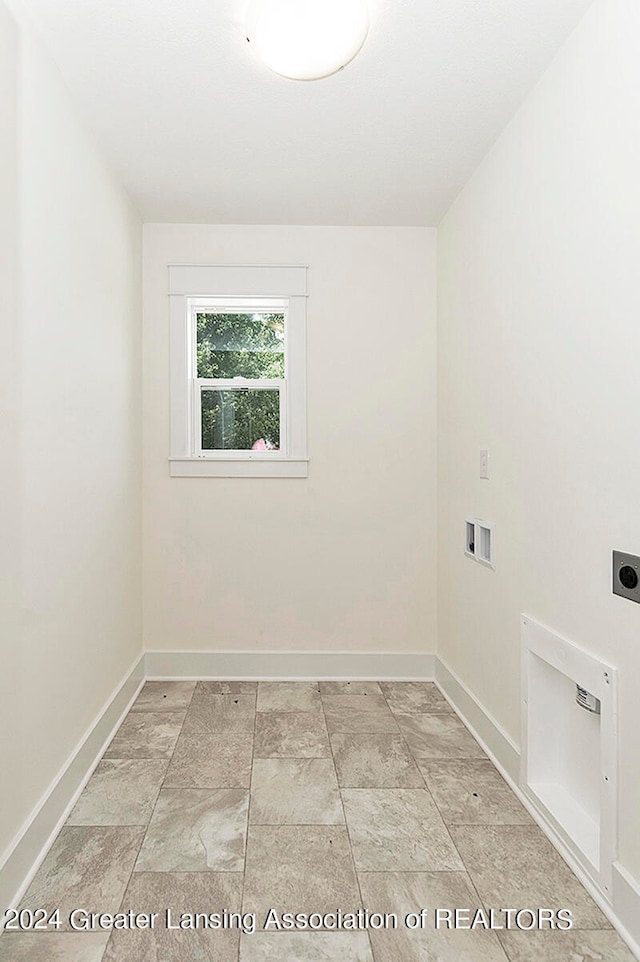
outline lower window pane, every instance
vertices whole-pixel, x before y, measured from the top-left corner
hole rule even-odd
[[[278,450],[280,446],[280,398],[278,389],[258,389],[202,390],[202,450]]]

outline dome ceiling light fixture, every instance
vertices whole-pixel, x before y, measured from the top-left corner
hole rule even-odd
[[[247,16],[247,39],[261,60],[274,72],[289,79],[302,80],[322,79],[336,73],[352,61],[364,44],[369,28],[369,19],[366,0],[250,0]]]

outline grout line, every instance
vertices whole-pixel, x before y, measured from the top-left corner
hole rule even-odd
[[[365,908],[365,904],[362,892],[358,870],[355,859],[352,841],[341,789],[338,780],[337,765],[336,767],[335,756],[327,723],[324,702],[321,693],[320,698],[322,709],[329,745],[330,754],[333,764],[341,807],[343,812],[344,824],[355,876],[360,902],[363,909]],[[373,944],[370,931],[367,929],[367,937],[372,958],[376,962]]]
[[[398,726],[399,734],[404,744],[409,755],[412,760],[417,771],[423,782],[425,789],[429,790],[424,775],[421,770],[418,760],[411,749],[408,741],[401,725],[397,722]],[[391,709],[381,684],[380,687],[388,707],[391,712]],[[406,713],[399,712],[396,714],[404,714]]]
[[[455,875],[468,877],[468,872],[464,869],[446,869],[442,870],[424,869],[400,869],[372,870],[366,869],[360,871],[359,875],[380,875],[385,876],[390,874],[429,875]]]
[[[197,685],[197,682],[193,688],[188,706],[184,711],[178,734],[175,741],[170,755],[163,757],[168,759],[167,767],[153,806],[151,814],[145,828],[136,857],[132,864],[132,868],[125,886],[122,900],[120,904],[120,910],[124,910],[126,896],[134,874],[153,874],[164,875],[168,873],[164,872],[148,873],[135,873],[135,867],[148,833],[148,831],[156,811],[160,795],[164,787],[166,780],[180,737],[182,736],[187,715],[192,703]],[[105,947],[105,954],[114,933],[112,931]],[[144,714],[145,712],[139,711],[132,714]],[[239,939],[238,941],[238,962],[239,962]],[[130,711],[122,722],[130,715]],[[151,710],[145,713],[155,713]],[[206,874],[204,873],[192,873],[195,874]],[[154,714],[161,714],[157,712]],[[182,789],[175,789],[179,791]]]
[[[128,891],[133,877],[135,865],[139,856],[142,846],[146,837],[147,828],[145,826],[145,831],[141,834],[141,838],[136,855],[132,862],[131,870],[123,889],[122,899],[121,900],[118,911],[124,911],[124,907]],[[106,954],[110,942],[114,935],[115,930],[112,930],[105,945],[104,954]]]
[[[442,811],[436,799],[429,789],[426,777],[421,767],[419,758],[414,754],[404,733],[401,727],[401,735],[405,742],[407,749],[411,755],[422,778],[425,785],[425,788],[433,802],[447,834],[464,868],[464,872],[470,881],[473,890],[478,897],[480,905],[486,910],[485,906],[477,891],[468,867],[453,837],[449,826],[444,818]],[[450,714],[442,712],[425,712],[419,714]],[[437,761],[450,761],[445,758]],[[460,761],[460,759],[450,759],[454,761]],[[422,759],[422,761],[429,761],[429,759]]]
[[[417,758],[410,746],[402,727],[398,724],[399,734],[413,763],[423,782],[423,789],[418,788],[413,790],[424,791],[432,802],[444,829],[463,867],[463,870],[444,870],[441,874],[454,874],[464,875],[471,885],[473,891],[477,893],[468,870],[460,852],[443,817],[436,800],[430,790]],[[448,712],[431,712],[409,713],[400,711],[394,712],[385,693],[384,688],[380,685],[381,690],[389,711],[395,716],[399,714],[451,714]],[[425,870],[402,870],[408,874],[422,875]],[[386,872],[368,872],[364,871],[360,874],[389,874]],[[479,898],[479,904],[485,907]],[[502,945],[498,944],[502,950]]]
[[[143,682],[135,698],[110,741],[104,748],[93,769],[92,773],[85,786],[85,790],[99,765],[104,761],[110,761],[167,760],[167,764],[161,785],[156,796],[149,822],[133,825],[68,825],[68,818],[60,828],[52,844],[57,840],[65,827],[74,828],[142,828],[141,839],[135,857],[132,862],[132,866],[124,886],[120,908],[124,905],[125,898],[133,875],[134,869],[147,833],[148,826],[150,821],[169,767],[171,756],[162,755],[146,756],[131,756],[119,757],[106,755],[110,746],[119,733],[125,722],[131,716],[150,714],[179,714],[175,711],[153,712],[153,709],[140,711],[133,711],[133,706],[147,682]],[[113,933],[111,932],[103,950],[103,955],[105,954]],[[185,723],[186,710],[181,725]]]
[[[258,713],[257,708],[259,692],[259,681],[256,687],[256,695],[251,752],[251,760],[249,774],[249,797],[245,835],[244,857],[240,903],[240,911],[242,915],[245,912],[244,901],[247,871],[248,837],[249,832],[253,781],[255,754],[255,747],[257,720]],[[238,962],[240,962],[240,956],[242,941],[242,932],[239,932],[238,941],[237,956]]]
[[[406,737],[400,725],[399,724],[400,736],[404,742],[407,750],[423,782],[425,790],[432,801],[455,850],[462,864],[465,864],[445,821],[435,798],[430,790],[425,776],[420,766],[419,760],[413,752]],[[445,714],[442,712],[425,712],[419,714]],[[396,714],[408,714],[405,712],[399,712]]]
[[[161,783],[156,796],[148,821],[144,827],[145,829],[135,858],[132,863],[132,867],[123,892],[123,896],[119,908],[123,911],[128,890],[133,878],[135,867],[148,832],[162,790],[180,737],[188,709],[188,706],[184,711],[179,731],[172,749],[171,754],[163,757],[167,759],[167,766]],[[104,954],[106,954],[109,944],[114,934],[114,929],[110,934],[106,944]],[[130,709],[122,723],[123,724],[132,712]],[[196,688],[195,684],[189,702],[189,706]],[[139,711],[133,713],[134,715],[141,714],[145,714],[145,712]],[[146,712],[147,714],[154,712]]]
[[[156,801],[149,823],[150,824],[152,818],[160,795],[165,786],[166,779],[177,748],[178,744],[183,733],[186,718],[191,707],[197,686],[197,682],[193,688],[189,702],[185,711],[173,749],[169,757],[169,761]]]

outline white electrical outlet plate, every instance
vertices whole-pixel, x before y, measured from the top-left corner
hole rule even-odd
[[[489,451],[485,449],[480,451],[480,479],[489,479],[490,475],[489,456]]]

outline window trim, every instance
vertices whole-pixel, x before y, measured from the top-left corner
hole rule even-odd
[[[210,266],[170,265],[169,270],[171,391],[171,428],[170,473],[172,477],[308,477],[306,408],[306,322],[307,268],[303,266],[261,266],[227,265]],[[228,307],[273,307],[278,300],[286,312],[285,345],[285,380],[278,379],[281,407],[281,429],[286,440],[280,451],[262,452],[246,451],[202,452],[196,422],[195,390],[202,390],[203,379],[198,379],[193,370],[193,320],[196,308],[206,306],[214,300]],[[230,387],[258,386],[267,382],[248,379],[222,379],[214,384]]]

